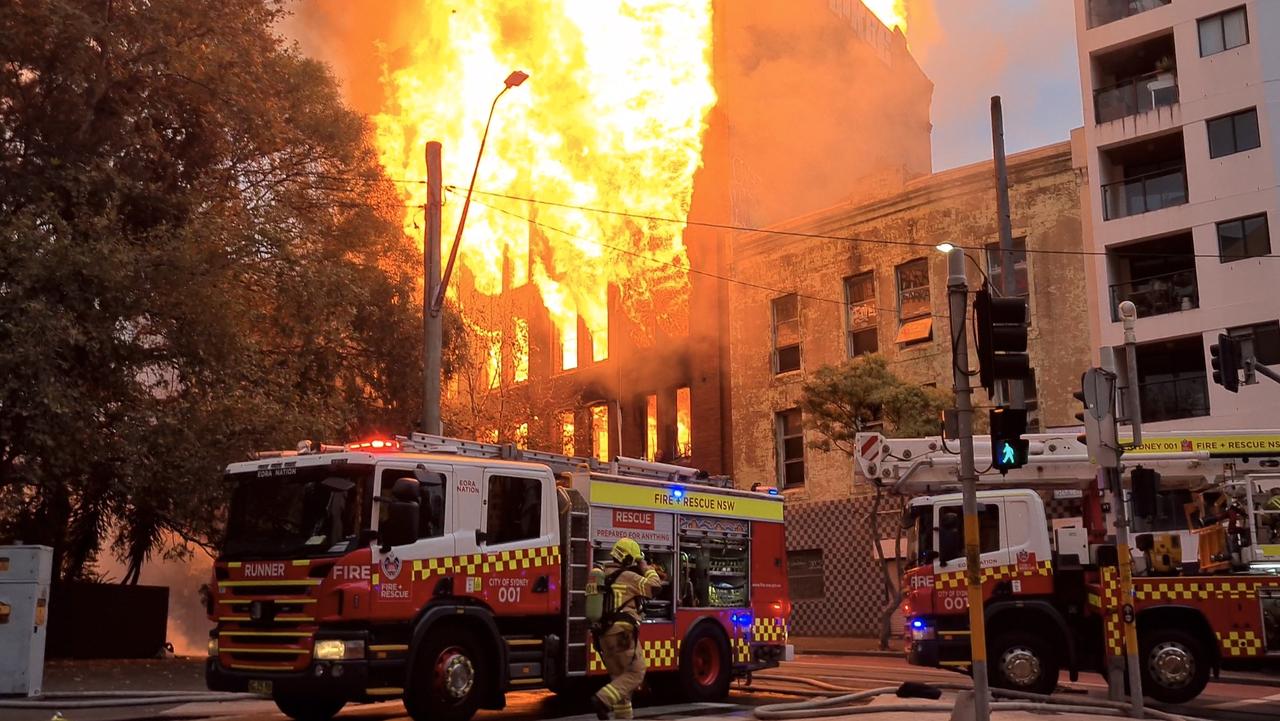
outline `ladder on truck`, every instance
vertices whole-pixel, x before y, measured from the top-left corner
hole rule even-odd
[[[692,467],[621,456],[617,456],[607,462],[594,458],[517,448],[514,444],[489,443],[439,435],[415,432],[408,436],[396,436],[402,449],[414,452],[448,454],[471,458],[520,461],[547,465],[555,474],[587,470],[591,473],[666,482],[690,483],[720,487],[731,487],[732,483],[727,476],[712,476]]]
[[[938,436],[907,438],[888,438],[878,433],[858,433],[855,438],[857,468],[868,480],[895,493],[908,494],[945,492],[959,489],[959,441]],[[979,488],[1027,487],[1031,488],[1078,487],[1095,481],[1100,467],[1090,458],[1087,445],[1077,438],[1078,430],[1061,433],[1022,434],[1029,444],[1027,465],[1002,474],[990,467],[991,438],[985,435],[973,436]],[[1278,465],[1275,458],[1241,455],[1229,456],[1201,451],[1152,452],[1144,450],[1123,456],[1123,468],[1141,467],[1155,470],[1168,480],[1178,479],[1190,485],[1218,485],[1244,473],[1263,472]],[[1188,435],[1179,433],[1144,433],[1144,446],[1160,440],[1176,441]],[[1223,432],[1198,431],[1193,435],[1202,436]]]

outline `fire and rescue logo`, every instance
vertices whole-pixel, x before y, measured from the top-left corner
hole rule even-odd
[[[1018,552],[1016,562],[1017,571],[1020,573],[1029,573],[1036,570],[1036,557],[1034,553],[1025,549]]]
[[[382,574],[388,580],[393,581],[397,579],[402,569],[403,562],[393,552],[389,552],[382,557],[380,564]]]

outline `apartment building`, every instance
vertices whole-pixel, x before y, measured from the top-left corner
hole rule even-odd
[[[1209,349],[1221,332],[1240,337],[1261,364],[1280,365],[1280,266],[1269,230],[1278,208],[1280,97],[1268,91],[1280,77],[1280,3],[1262,0],[1076,0],[1076,24],[1085,126],[1076,135],[1074,164],[1086,173],[1081,201],[1087,248],[1089,323],[1093,349],[1115,348],[1123,383],[1128,385],[1118,304],[1128,299],[1138,307],[1135,386],[1140,398],[1144,423],[1153,429],[1266,428],[1278,426],[1280,386],[1264,380],[1233,395],[1212,382]]]

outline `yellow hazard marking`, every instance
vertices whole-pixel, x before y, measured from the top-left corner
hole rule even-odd
[[[281,580],[227,581],[218,581],[219,588],[254,586],[319,586],[323,579],[283,579]]]
[[[375,644],[368,647],[369,651],[407,651],[409,648],[408,644]]]
[[[227,637],[238,636],[265,636],[288,637],[308,637],[314,634],[310,631],[220,631],[218,635]]]
[[[1201,452],[1238,455],[1251,455],[1261,453],[1280,453],[1280,435],[1260,434],[1241,434],[1237,435],[1193,436],[1162,438],[1146,437],[1142,445],[1133,449],[1125,450],[1126,454],[1185,452]],[[1129,438],[1121,440],[1126,443]]]
[[[372,696],[376,696],[399,695],[403,693],[403,688],[399,687],[378,687],[366,689],[365,693]]]
[[[677,498],[666,488],[593,480],[591,484],[591,503],[609,506],[619,506],[673,512],[688,512],[711,516],[717,516],[779,522],[783,520],[783,504],[781,496],[764,498],[751,498],[692,489],[687,487],[682,488],[682,494]]]
[[[425,580],[433,576],[459,573],[467,575],[486,574],[543,567],[558,564],[560,560],[560,549],[558,545],[534,548],[516,549],[497,552],[472,554],[419,560],[413,561],[412,572],[416,580]],[[374,574],[373,584],[378,584],[378,575]]]
[[[302,654],[311,654],[311,649],[292,649],[270,648],[225,647],[219,649],[220,652],[237,653],[272,654],[289,654],[293,655]]]
[[[1223,650],[1228,656],[1254,656],[1263,654],[1263,639],[1256,633],[1252,631],[1231,631],[1224,635],[1221,631],[1215,633]]]

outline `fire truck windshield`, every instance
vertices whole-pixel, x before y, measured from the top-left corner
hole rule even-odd
[[[352,548],[361,529],[362,507],[369,505],[365,499],[372,472],[372,467],[350,465],[339,468],[324,466],[279,469],[230,475],[227,480],[235,484],[228,516],[227,530],[222,550],[224,558],[310,557],[344,552]]]

